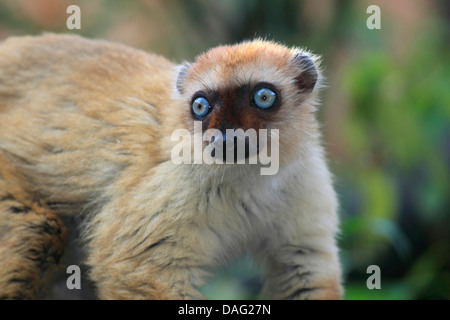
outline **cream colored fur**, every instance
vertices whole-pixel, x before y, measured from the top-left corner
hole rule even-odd
[[[215,268],[249,251],[266,267],[265,295],[278,299],[337,299],[342,296],[341,275],[335,238],[338,231],[337,203],[314,115],[320,78],[313,92],[300,94],[296,88],[294,78],[303,71],[292,64],[292,57],[302,51],[259,40],[234,46],[217,48],[199,57],[188,69],[181,82],[182,94],[176,90],[179,67],[163,58],[110,42],[88,40],[75,36],[44,35],[39,37],[10,38],[0,45],[0,196],[26,205],[40,202],[57,215],[82,215],[86,220],[83,232],[91,278],[96,285],[98,296],[103,299],[166,299],[203,298],[197,290]],[[280,169],[275,176],[261,176],[259,165],[175,165],[170,158],[172,131],[179,128],[193,129],[189,100],[197,90],[218,89],[244,82],[254,83],[260,81],[270,82],[282,88],[283,103],[268,127],[280,129]],[[7,222],[11,209],[0,205],[0,227],[4,235],[12,231]],[[0,253],[10,247],[2,236],[0,240]],[[9,276],[0,272],[0,282]],[[311,56],[319,71],[317,57]],[[11,290],[5,297],[15,297]]]

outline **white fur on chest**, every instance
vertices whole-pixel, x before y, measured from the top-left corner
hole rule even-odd
[[[270,242],[270,237],[277,237],[277,234],[282,233],[283,225],[287,223],[295,210],[294,206],[295,196],[298,186],[295,186],[296,176],[292,174],[291,170],[284,168],[273,176],[266,176],[246,174],[238,174],[234,177],[228,177],[203,184],[203,190],[198,191],[204,194],[205,204],[200,206],[203,210],[199,213],[206,218],[207,227],[212,234],[211,238],[215,239],[221,248],[220,252],[228,257],[242,254],[244,248],[256,249]]]

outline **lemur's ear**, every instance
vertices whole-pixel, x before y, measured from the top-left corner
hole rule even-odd
[[[304,93],[310,93],[314,88],[318,79],[318,70],[315,63],[311,57],[305,53],[297,53],[294,58],[294,62],[299,71],[298,75],[295,79],[297,86],[300,91]]]
[[[184,83],[187,73],[188,69],[192,66],[189,63],[185,62],[180,65],[177,66],[178,74],[178,75],[176,83],[176,87],[179,93],[182,94],[184,93]]]

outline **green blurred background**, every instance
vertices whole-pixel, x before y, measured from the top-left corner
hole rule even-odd
[[[174,61],[189,60],[210,47],[260,36],[292,46],[301,46],[322,55],[328,86],[322,93],[323,105],[318,115],[323,126],[324,138],[340,199],[341,233],[339,240],[345,279],[346,299],[450,299],[450,77],[449,32],[450,2],[429,0],[315,1],[263,1],[251,0],[190,1],[50,0],[1,0],[0,5],[0,40],[13,35],[38,34],[44,31],[77,33],[88,37],[109,39],[161,54]],[[219,271],[203,292],[213,299],[239,299],[256,298],[261,285],[260,270],[248,257]],[[81,7],[81,30],[70,31],[66,28],[67,8],[72,3]],[[374,4],[381,8],[381,30],[370,30],[366,27],[367,7]],[[381,290],[369,290],[366,286],[368,265],[378,265],[381,270]]]

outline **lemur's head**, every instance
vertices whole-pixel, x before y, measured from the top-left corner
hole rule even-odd
[[[290,49],[273,42],[259,40],[255,40],[234,45],[217,47],[197,57],[193,64],[185,63],[180,66],[176,84],[176,88],[181,97],[184,110],[187,129],[193,132],[195,120],[201,122],[201,129],[204,134],[210,128],[222,134],[223,141],[230,141],[227,129],[242,129],[245,133],[251,129],[258,133],[267,128],[268,138],[268,148],[271,148],[271,137],[274,133],[273,129],[279,129],[279,144],[280,164],[299,154],[302,145],[316,130],[316,122],[314,114],[316,98],[321,76],[317,57],[310,53],[297,48]],[[247,134],[245,151],[243,155],[246,159],[254,155],[249,149],[248,145],[252,135]],[[231,145],[234,150],[234,161],[238,160],[236,139],[234,136]],[[262,150],[262,140],[255,141],[256,154]],[[204,142],[204,147],[217,141],[214,136]],[[223,159],[231,150],[223,148]]]

